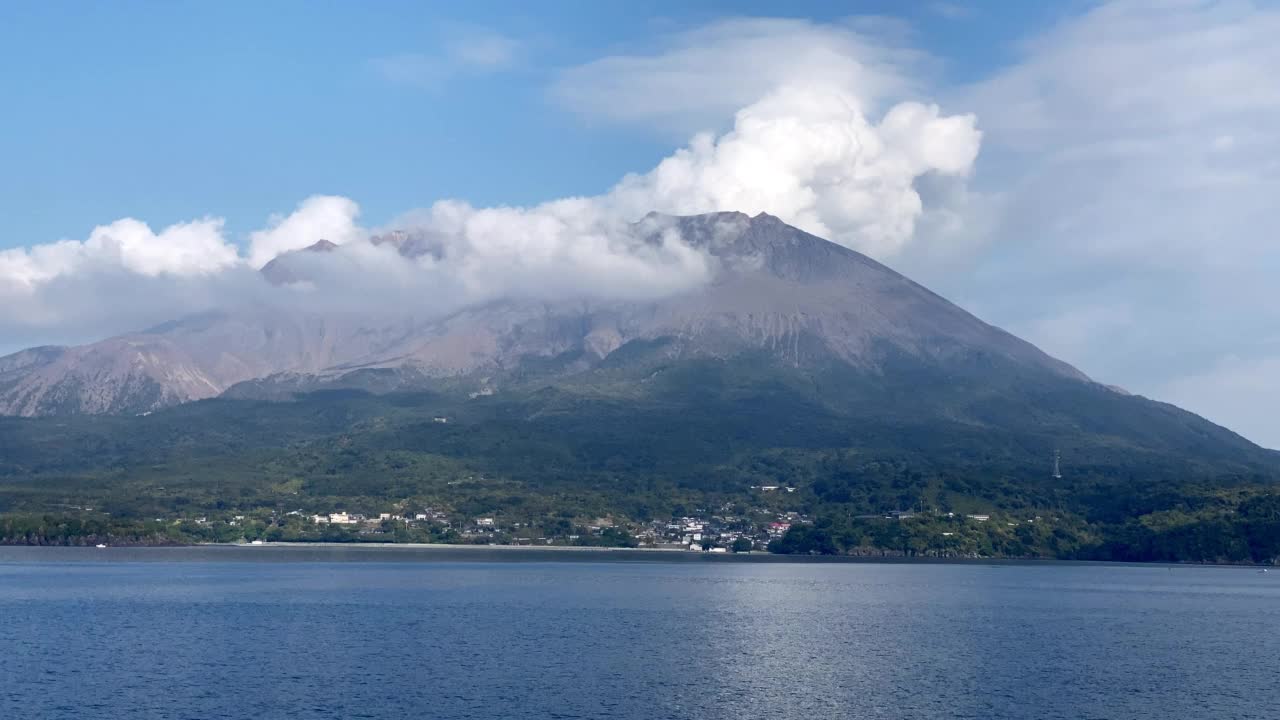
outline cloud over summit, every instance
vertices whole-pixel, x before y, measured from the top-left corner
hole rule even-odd
[[[365,237],[367,232],[358,226],[357,219],[360,211],[357,203],[348,198],[337,196],[312,196],[302,202],[294,212],[288,215],[276,215],[269,219],[267,227],[250,234],[248,262],[255,268],[260,268],[274,258],[286,252],[307,247],[322,239],[340,245]]]
[[[627,176],[608,196],[608,201],[632,215],[646,208],[674,214],[693,214],[732,209],[750,214],[769,212],[805,230],[879,257],[891,256],[910,240],[925,207],[914,183],[928,173],[958,176],[967,174],[978,153],[981,138],[972,115],[944,116],[937,106],[908,102],[893,106],[876,124],[861,113],[857,96],[830,86],[788,85],[736,113],[734,129],[718,137],[703,133],[647,174]]]
[[[648,213],[695,214],[716,211],[768,212],[813,233],[876,255],[893,255],[909,242],[927,209],[915,185],[926,174],[964,180],[978,152],[981,137],[973,115],[947,115],[937,105],[912,100],[891,104],[884,100],[910,86],[904,66],[912,54],[874,42],[849,27],[771,20],[741,20],[670,37],[659,55],[610,58],[566,71],[556,88],[576,108],[608,102],[617,89],[659,100],[647,106],[656,109],[677,96],[700,98],[697,109],[688,103],[662,111],[672,117],[713,112],[733,122],[724,132],[703,131],[648,171],[629,174],[601,195],[554,200],[527,207],[476,208],[463,200],[440,200],[393,223],[431,237],[438,251],[408,259],[361,242],[371,231],[360,225],[358,203],[340,196],[314,196],[248,235],[244,250],[224,233],[221,219],[204,219],[155,231],[130,218],[94,230],[88,240],[39,245],[0,254],[0,291],[17,310],[0,322],[11,336],[56,336],[62,321],[104,291],[104,282],[120,281],[110,294],[135,293],[134,274],[156,280],[145,285],[155,296],[94,325],[102,332],[122,331],[166,319],[160,312],[193,311],[219,302],[218,293],[232,286],[238,302],[258,269],[277,256],[327,239],[341,250],[296,261],[310,264],[309,283],[282,292],[256,286],[251,297],[300,292],[312,303],[388,302],[388,293],[414,311],[440,311],[511,294],[533,297],[596,296],[634,299],[676,292],[707,281],[715,271],[709,258],[673,235],[654,245],[639,238],[631,224]],[[499,36],[486,35],[446,47],[452,62],[491,68],[508,60],[514,46]],[[732,65],[743,57],[761,65],[755,74]],[[663,87],[681,76],[700,86]],[[724,92],[708,94],[711,85],[725,85]]]

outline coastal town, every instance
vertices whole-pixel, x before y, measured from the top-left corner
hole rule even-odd
[[[156,526],[171,528],[207,542],[255,545],[280,542],[405,543],[493,546],[626,548],[704,553],[794,552],[828,554],[826,549],[796,541],[811,534],[816,519],[800,511],[730,503],[711,509],[694,508],[690,512],[641,522],[610,516],[587,518],[576,517],[520,518],[501,512],[479,515],[465,514],[451,508],[402,502],[371,513],[339,508],[321,512],[298,509],[287,511],[266,509],[180,518],[153,518]],[[857,516],[853,519],[876,532],[918,536],[927,527],[929,549],[961,550],[963,536],[986,535],[997,525],[1011,533],[1054,520],[1036,515],[1019,518],[981,513],[960,514],[935,510],[894,510]],[[786,486],[753,488],[762,493],[787,492]]]
[[[612,546],[715,553],[764,551],[770,542],[784,536],[793,524],[812,523],[811,518],[798,512],[771,512],[757,507],[750,517],[732,513],[732,506],[727,506],[716,513],[702,513],[640,523],[620,521],[610,517],[597,517],[581,524],[569,522],[552,523],[550,528],[514,521],[506,521],[500,516],[461,517],[430,506],[410,512],[383,512],[368,515],[343,511],[308,515],[294,510],[286,516],[302,517],[316,527],[344,528],[364,541],[395,534],[397,530],[421,530],[455,543],[526,546]]]

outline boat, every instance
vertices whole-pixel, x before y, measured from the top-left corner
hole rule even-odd
[[[98,544],[94,547],[101,549],[105,548],[108,546],[105,544],[100,544],[102,543]]]

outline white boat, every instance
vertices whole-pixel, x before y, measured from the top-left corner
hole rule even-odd
[[[100,549],[105,548],[108,546],[105,544],[97,544],[95,547]]]
[[[252,545],[262,545],[265,543],[261,540],[254,540],[249,543]]]

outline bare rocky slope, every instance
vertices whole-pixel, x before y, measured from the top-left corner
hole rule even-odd
[[[836,362],[872,375],[904,361],[942,368],[984,362],[1093,385],[1082,373],[978,318],[870,258],[798,230],[767,214],[720,213],[676,218],[650,215],[647,227],[674,226],[686,241],[710,253],[717,268],[713,282],[697,289],[653,301],[624,302],[589,299],[542,301],[502,300],[427,320],[391,313],[378,316],[273,310],[206,314],[82,346],[33,348],[0,359],[0,414],[28,416],[91,413],[137,414],[228,392],[237,396],[270,395],[334,385],[386,390],[446,381],[490,393],[518,373],[570,374],[640,356],[647,362],[700,358],[731,358],[748,352],[763,355],[781,366],[803,369]],[[310,248],[281,256],[262,269],[265,277],[276,284],[304,281],[305,263],[291,263],[305,252],[330,252],[335,246],[323,241]],[[372,241],[394,245],[406,257],[441,251],[426,236],[395,232]]]

